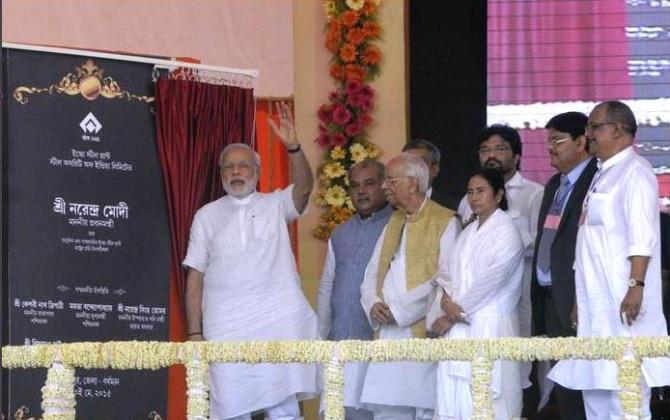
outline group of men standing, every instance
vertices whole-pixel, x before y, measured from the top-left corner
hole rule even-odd
[[[349,171],[350,195],[357,214],[334,230],[329,242],[318,295],[316,318],[302,294],[285,224],[298,217],[306,206],[313,178],[295,135],[289,109],[280,108],[280,124],[272,127],[288,149],[294,186],[268,195],[254,192],[260,164],[252,149],[239,145],[226,147],[220,156],[221,176],[227,196],[202,208],[194,218],[185,266],[189,267],[186,308],[191,340],[345,339],[396,339],[431,336],[425,318],[437,285],[435,279],[440,261],[446,259],[460,231],[475,220],[467,201],[462,199],[457,213],[447,207],[455,207],[433,192],[432,185],[440,169],[440,151],[426,140],[411,141],[386,166],[370,159],[357,163]],[[637,125],[631,109],[617,101],[598,104],[588,116],[573,111],[555,116],[547,123],[548,135],[546,145],[553,167],[559,171],[544,187],[523,177],[519,171],[523,145],[517,131],[501,124],[488,127],[477,139],[480,166],[500,172],[504,178],[509,218],[513,220],[525,249],[523,282],[519,308],[519,336],[666,336],[661,300],[658,185],[650,165],[632,150]],[[291,365],[213,365],[212,370],[212,419],[246,418],[263,409],[270,419],[298,419],[298,400],[318,393],[315,366]],[[435,417],[436,364],[395,362],[345,365],[345,403],[347,419],[431,419]],[[567,360],[556,363],[548,377],[555,383],[562,418],[622,418],[617,396],[616,365],[610,361]],[[643,414],[649,418],[649,387],[670,384],[670,364],[667,359],[648,359],[643,361]],[[521,369],[521,385],[529,386],[530,366]]]

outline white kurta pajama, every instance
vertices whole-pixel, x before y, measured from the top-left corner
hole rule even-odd
[[[519,310],[520,336],[529,338],[531,334],[531,321],[532,315],[530,293],[530,287],[532,276],[532,262],[534,250],[535,239],[537,235],[537,225],[544,189],[540,184],[525,178],[517,171],[513,177],[505,184],[506,192],[509,208],[506,212],[514,222],[518,229],[522,239],[525,249],[522,295]],[[464,197],[459,205],[458,213],[466,220],[470,217],[472,211],[467,201],[467,197]],[[531,363],[522,364],[524,387],[530,386],[529,377],[531,369]]]
[[[429,279],[424,283],[408,292],[406,278],[406,230],[403,230],[399,246],[391,263],[383,283],[384,302],[388,305],[397,323],[392,325],[381,325],[370,318],[370,311],[375,302],[383,302],[377,294],[377,278],[381,249],[384,242],[386,229],[379,238],[367,267],[361,290],[361,302],[373,328],[379,331],[379,339],[413,339],[411,325],[425,317],[427,307],[435,286]],[[364,380],[360,399],[363,406],[375,411],[375,419],[381,417],[379,413],[384,412],[390,418],[401,418],[411,408],[416,409],[416,418],[427,417],[431,419],[435,401],[435,363],[397,362],[387,363],[370,363]],[[450,223],[440,239],[440,258],[451,248],[458,232]],[[393,414],[394,407],[398,410],[398,414]]]
[[[575,265],[575,280],[579,322],[577,333],[578,337],[596,337],[667,336],[666,323],[663,313],[661,300],[659,211],[657,205],[658,190],[656,178],[648,162],[629,147],[603,162],[599,162],[599,170],[585,199],[583,212],[584,222],[580,227],[577,239]],[[567,388],[584,390],[585,404],[590,390],[619,390],[616,361],[563,360],[558,362],[549,374],[549,378]],[[629,288],[627,284],[630,276],[630,256],[646,256],[650,257],[645,279],[642,304],[638,317],[631,326],[625,325],[620,321],[620,306]],[[649,387],[670,385],[670,360],[666,358],[643,359],[642,370],[644,382]],[[598,418],[618,418],[616,413],[602,413]],[[648,398],[642,412],[648,413]]]
[[[524,245],[515,224],[505,212],[497,209],[480,228],[478,221],[472,222],[458,237],[456,243],[447,258],[440,258],[440,273],[436,279],[441,287],[430,308],[426,321],[429,329],[436,318],[444,314],[440,307],[443,288],[461,307],[469,324],[457,322],[444,337],[449,339],[513,337],[519,335],[519,306],[522,284]],[[471,362],[448,361],[439,363],[437,374],[437,394],[436,419],[469,419],[473,414],[471,387]],[[492,374],[491,391],[494,403],[495,418],[506,420],[520,415],[522,406],[522,388],[519,363],[507,361],[495,361]]]
[[[309,340],[318,338],[316,317],[302,291],[290,243],[287,224],[299,216],[292,199],[292,185],[286,189],[271,194],[253,193],[242,200],[227,196],[206,205],[197,212],[192,225],[188,252],[183,264],[204,273],[202,305],[203,336],[206,340],[227,341]],[[313,397],[317,391],[316,369],[315,365],[287,364],[213,364],[210,370],[211,419],[226,419],[276,405],[294,394],[300,399]]]

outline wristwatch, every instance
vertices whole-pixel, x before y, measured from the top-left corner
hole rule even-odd
[[[632,278],[631,277],[628,281],[628,286],[629,288],[633,288],[637,286],[644,287],[645,284],[644,281],[639,280]]]

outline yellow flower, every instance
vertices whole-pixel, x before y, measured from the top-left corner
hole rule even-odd
[[[315,204],[322,207],[326,205],[327,204],[324,198],[323,193],[317,193],[314,198],[314,200]]]
[[[346,191],[342,187],[338,186],[331,186],[326,192],[324,197],[326,201],[329,205],[337,207],[341,207],[345,203],[347,196]]]
[[[328,22],[329,21],[335,16],[336,12],[336,6],[334,0],[327,0],[323,2],[323,4],[324,10],[327,17]]]
[[[323,169],[323,173],[329,178],[337,178],[346,175],[346,171],[340,162],[335,162],[325,165]]]
[[[368,157],[368,153],[365,147],[359,143],[356,143],[351,146],[349,150],[351,154],[352,162],[357,163],[367,158]]]
[[[380,155],[380,151],[379,147],[371,143],[368,146],[368,156],[373,159],[375,159]]]
[[[330,153],[330,157],[335,160],[343,159],[347,156],[343,148],[339,146],[337,146],[332,149]]]
[[[365,0],[346,0],[346,3],[349,8],[356,11],[362,9],[365,3]]]

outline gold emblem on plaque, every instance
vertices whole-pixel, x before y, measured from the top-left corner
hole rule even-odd
[[[100,96],[110,99],[116,99],[135,100],[143,102],[150,103],[154,101],[154,97],[136,95],[122,89],[118,83],[111,77],[104,75],[105,71],[97,66],[90,58],[81,67],[76,67],[74,72],[69,73],[62,78],[60,82],[45,88],[20,86],[14,90],[13,97],[20,103],[25,105],[28,101],[28,95],[35,94],[47,93],[51,95],[58,94],[63,94],[71,96],[80,95],[86,99],[91,101],[95,100]]]

